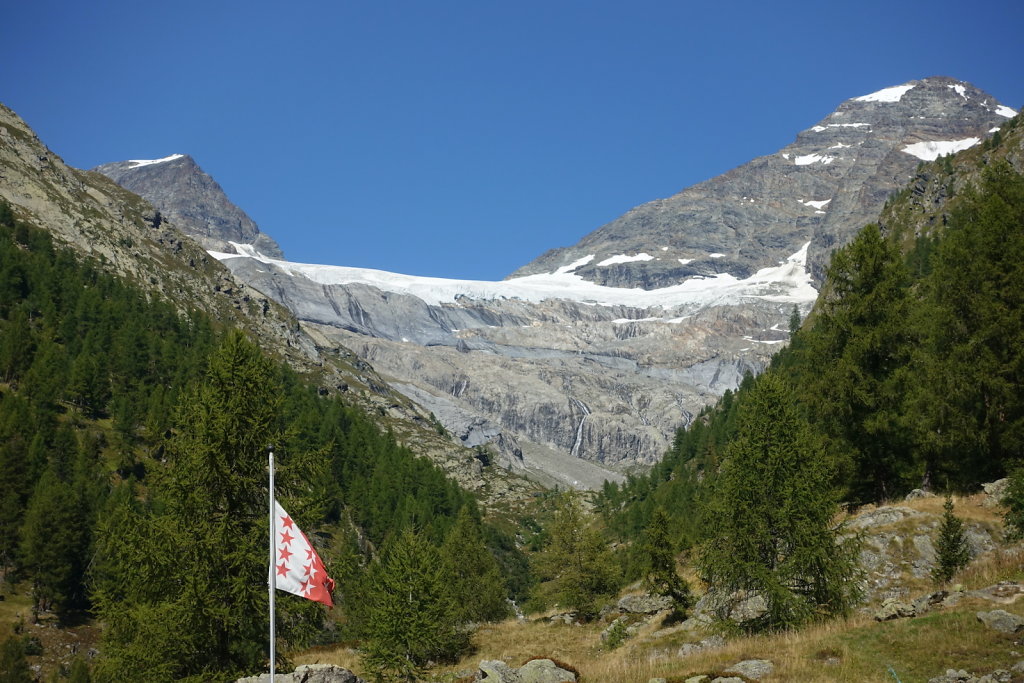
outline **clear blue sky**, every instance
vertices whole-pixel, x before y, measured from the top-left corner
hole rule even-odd
[[[0,25],[0,99],[28,122],[53,151],[78,168],[112,161],[190,153],[294,260],[376,268],[413,274],[497,280],[549,248],[567,245],[640,203],[671,194],[780,147],[849,98],[917,78],[941,74],[968,80],[1015,109],[1024,104],[1024,71],[1021,66],[1024,3],[1014,0],[987,2],[764,2],[449,0],[294,2],[176,0],[172,2],[37,0],[7,4]]]

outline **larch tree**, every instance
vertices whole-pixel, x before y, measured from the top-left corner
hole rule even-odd
[[[618,587],[620,577],[618,568],[604,538],[594,524],[593,516],[586,512],[576,491],[563,494],[549,528],[549,537],[545,546],[534,558],[534,568],[542,582],[538,589],[547,599],[575,612],[582,620],[590,620],[598,615],[601,601],[611,596]]]
[[[418,681],[429,661],[441,661],[457,658],[468,642],[468,635],[460,628],[455,596],[452,590],[452,577],[438,549],[421,534],[406,529],[393,540],[381,560],[373,565],[366,580],[364,641],[362,647],[364,664],[380,679],[407,681]]]
[[[857,576],[857,545],[854,539],[844,538],[834,521],[838,508],[830,475],[810,427],[793,402],[788,386],[774,372],[761,375],[740,408],[737,437],[727,447],[725,460],[709,504],[707,517],[708,537],[698,557],[698,571],[716,598],[720,616],[727,619],[735,602],[756,594],[765,600],[766,613],[740,625],[747,630],[784,629],[816,619],[846,613],[859,598]]]
[[[467,507],[462,507],[441,548],[442,558],[453,581],[452,590],[456,598],[457,616],[461,623],[495,621],[508,617],[510,612],[507,600],[508,590],[497,561],[484,543],[479,521],[474,519]]]

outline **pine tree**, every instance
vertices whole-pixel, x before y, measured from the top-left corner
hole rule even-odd
[[[575,611],[580,619],[589,620],[597,616],[601,601],[611,596],[618,587],[619,571],[603,537],[595,527],[593,518],[585,511],[577,493],[571,491],[562,495],[553,520],[550,525],[548,542],[534,558],[535,571],[543,582],[538,588],[542,595],[566,609]]]
[[[694,599],[688,582],[677,573],[675,548],[669,532],[670,520],[664,508],[659,506],[651,516],[651,520],[644,534],[643,552],[646,557],[647,567],[644,582],[648,590],[668,598],[672,601],[673,617],[677,619],[685,618],[686,610],[693,605]]]
[[[460,623],[498,621],[510,615],[507,599],[508,590],[496,560],[484,543],[479,522],[472,517],[468,507],[463,507],[445,539],[441,552],[448,571],[452,578],[452,591],[456,599],[457,617]]]
[[[856,575],[857,548],[854,543],[842,540],[832,520],[838,509],[826,463],[821,457],[818,442],[794,404],[787,386],[775,373],[762,374],[740,408],[738,434],[727,448],[725,461],[710,502],[707,518],[708,536],[697,561],[700,574],[718,600],[721,616],[727,617],[733,602],[750,594],[760,595],[767,604],[766,614],[741,626],[750,630],[789,628],[825,615],[845,613],[858,599]]]
[[[967,565],[970,560],[970,553],[964,533],[962,521],[954,515],[954,505],[951,497],[947,497],[944,504],[944,512],[935,545],[936,557],[935,565],[932,571],[932,577],[937,584],[942,584],[951,580],[953,576]]]
[[[457,657],[465,648],[468,641],[465,633],[459,629],[455,597],[451,590],[452,580],[439,551],[420,534],[406,529],[393,540],[383,559],[372,568],[366,584],[368,593],[362,598],[368,602],[363,647],[363,662],[377,677],[406,681],[418,680],[429,661],[449,660]]]

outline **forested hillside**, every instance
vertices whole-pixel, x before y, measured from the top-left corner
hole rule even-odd
[[[1021,314],[1024,290],[1024,128],[1018,115],[978,148],[920,166],[915,181],[888,202],[879,224],[867,225],[851,244],[834,252],[819,301],[803,326],[795,312],[790,343],[761,378],[749,378],[677,435],[672,448],[648,475],[630,478],[624,485],[606,484],[598,504],[615,535],[628,539],[648,525],[658,505],[671,512],[673,537],[681,548],[706,539],[710,529],[702,515],[720,491],[718,478],[737,431],[737,418],[757,385],[770,379],[782,383],[811,426],[817,443],[817,456],[827,465],[838,500],[852,505],[896,499],[916,487],[965,493],[1011,472],[1024,453],[1024,331]]]
[[[453,555],[449,534],[459,519],[458,533],[471,545],[458,548],[477,556],[491,578],[486,592],[439,576],[447,604],[491,601],[481,614],[470,611],[451,624],[504,613],[509,582],[483,541],[486,536],[522,584],[522,561],[510,540],[495,528],[482,529],[474,498],[445,477],[443,472],[378,429],[362,412],[321,394],[282,363],[268,359],[250,340],[196,312],[183,317],[172,305],[144,294],[53,243],[48,234],[14,218],[6,203],[0,206],[0,567],[7,584],[30,587],[34,614],[51,612],[65,622],[96,616],[105,628],[97,672],[105,680],[163,680],[193,675],[212,681],[260,669],[266,656],[266,446],[274,443],[280,460],[278,497],[320,548],[342,592],[370,586],[382,551],[395,539],[429,553]],[[286,595],[280,608],[282,643],[292,646],[322,638],[323,614],[313,605]]]

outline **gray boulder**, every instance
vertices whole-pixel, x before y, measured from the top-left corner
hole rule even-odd
[[[970,681],[974,681],[978,680],[965,670],[947,669],[946,674],[929,679],[928,683],[965,683]]]
[[[902,618],[914,617],[916,613],[915,607],[900,600],[895,598],[889,598],[884,601],[880,609],[875,613],[874,618],[877,621],[887,621]]]
[[[327,664],[312,664],[299,666],[292,673],[275,673],[275,682],[280,683],[367,683],[364,679],[360,678],[349,670],[338,666]],[[238,679],[235,683],[270,683],[270,673]]]
[[[528,662],[517,669],[510,666],[504,662],[496,660],[482,661],[479,666],[477,681],[492,683],[573,683],[577,680],[576,674],[560,667],[549,659],[536,659]]]
[[[620,612],[638,614],[653,614],[671,607],[671,601],[668,597],[655,595],[643,594],[639,595],[629,595],[625,596],[618,601],[617,606]]]
[[[752,659],[750,660],[744,660],[733,665],[726,669],[724,673],[738,674],[748,679],[756,681],[771,675],[774,670],[774,665],[772,661],[763,659]]]
[[[928,498],[935,497],[934,493],[919,488],[911,491],[905,496],[905,500],[909,501],[922,498]]]
[[[574,673],[558,666],[551,659],[536,659],[528,662],[519,668],[520,683],[574,683],[577,679]]]
[[[519,678],[518,671],[502,661],[498,660],[486,660],[479,663],[479,672],[477,676],[477,681],[485,681],[489,683],[520,683],[521,679]]]
[[[1001,610],[995,610],[988,612],[978,612],[976,616],[986,627],[1008,634],[1016,634],[1024,629],[1024,618],[1014,614]]]
[[[981,485],[986,496],[983,500],[982,504],[987,507],[995,507],[1001,504],[1008,491],[1009,483],[1009,478],[1004,478],[999,480]]]

